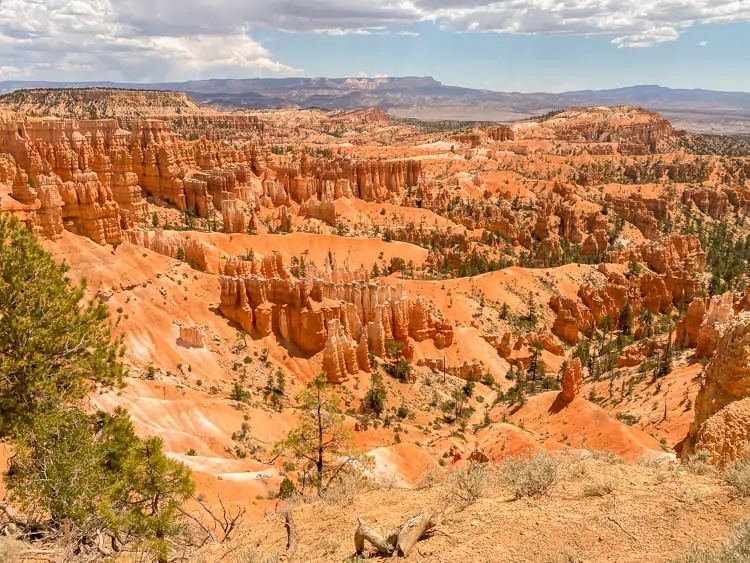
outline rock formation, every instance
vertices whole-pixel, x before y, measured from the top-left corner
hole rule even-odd
[[[178,345],[189,348],[203,348],[205,345],[204,336],[200,327],[194,326],[179,326],[179,337],[177,341]]]
[[[696,357],[700,358],[712,356],[718,344],[719,340],[734,316],[733,301],[733,293],[726,293],[726,294],[714,297],[709,300],[706,307],[706,311],[699,329],[696,344]]]
[[[689,433],[683,448],[683,457],[698,451],[707,451],[714,462],[724,463],[738,457],[750,443],[750,313],[743,312],[731,322],[719,341],[713,357],[707,367],[702,381],[702,385],[695,402],[695,417],[691,423]]]
[[[433,320],[422,299],[411,305],[403,287],[369,282],[365,270],[352,271],[346,267],[318,272],[314,266],[308,266],[305,279],[295,279],[283,265],[280,255],[275,254],[249,261],[231,259],[224,266],[224,275],[220,277],[222,312],[249,332],[264,336],[276,331],[307,353],[325,352],[325,369],[332,381],[343,380],[343,373],[355,374],[361,363],[367,367],[365,348],[380,357],[386,357],[386,342],[394,340],[407,345],[404,355],[409,357],[409,335],[413,334],[418,339],[433,339],[437,347],[450,346],[453,338],[453,326]]]
[[[572,402],[579,394],[583,383],[581,362],[579,358],[573,358],[567,363],[562,382],[562,391],[559,393],[562,400],[568,403]]]
[[[189,234],[175,233],[168,233],[161,230],[147,231],[132,229],[123,232],[125,241],[175,259],[179,259],[206,273],[211,273],[211,264],[218,263],[218,251],[204,244],[196,238],[192,238]]]

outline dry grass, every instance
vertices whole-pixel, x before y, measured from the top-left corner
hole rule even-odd
[[[750,561],[750,519],[742,522],[738,525],[734,536],[733,536],[718,548],[705,548],[694,547],[682,558],[676,559],[672,559],[670,563],[742,563]]]
[[[327,504],[342,506],[346,506],[351,504],[365,484],[360,476],[354,473],[344,473],[334,480],[325,488],[321,490],[320,499]]]
[[[426,506],[443,513],[435,533],[421,541],[407,561],[428,561],[439,563],[462,561],[538,561],[542,563],[558,563],[612,561],[614,552],[621,563],[638,563],[683,557],[691,548],[691,540],[702,546],[714,545],[716,538],[727,537],[732,524],[747,516],[745,507],[729,498],[730,486],[714,472],[696,476],[684,468],[671,479],[660,481],[651,467],[614,464],[604,459],[594,459],[562,454],[558,457],[536,456],[511,460],[505,468],[490,463],[475,468],[465,467],[459,474],[437,472],[422,489],[363,487],[348,505],[309,499],[295,507],[294,518],[300,532],[299,558],[307,562],[354,561],[353,534],[358,516],[378,531],[389,530]],[[260,563],[276,550],[283,555],[287,538],[282,518],[269,513],[263,521],[249,525],[231,544],[257,550],[258,558],[239,563]],[[234,545],[208,546],[203,563],[220,560]],[[447,503],[446,498],[456,499],[456,491],[467,500]],[[488,471],[490,486],[483,488],[483,474]],[[597,497],[587,496],[586,490],[596,489]],[[618,486],[613,494],[607,493],[613,482]],[[233,553],[222,560],[233,563]],[[495,480],[509,486],[494,486]],[[698,558],[687,563],[703,563]]]
[[[251,548],[245,548],[238,551],[234,555],[234,559],[230,563],[279,563],[281,560],[281,555],[277,550],[265,557],[255,549]]]
[[[558,470],[561,464],[560,460],[544,454],[537,454],[527,458],[519,457],[510,457],[505,460],[502,468],[501,481],[512,490],[515,499],[527,497],[536,497],[546,495],[558,481]]]
[[[724,477],[728,483],[733,487],[733,496],[745,498],[750,497],[750,459],[745,458],[736,460],[725,468]]]
[[[618,488],[618,481],[616,477],[611,475],[597,475],[592,478],[592,480],[584,484],[584,495],[592,497],[602,497],[612,493]]]
[[[19,561],[22,554],[27,548],[27,546],[21,542],[9,537],[4,537],[0,536],[0,561],[6,562]]]
[[[495,472],[484,464],[471,461],[468,466],[459,468],[448,475],[448,499],[463,505],[470,505],[486,495],[491,485],[495,482],[496,478]]]
[[[697,475],[704,475],[709,473],[713,470],[713,466],[709,463],[710,455],[707,451],[699,451],[691,455],[685,463],[685,465],[690,472]]]

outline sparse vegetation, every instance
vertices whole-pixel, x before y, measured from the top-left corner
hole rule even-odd
[[[507,457],[503,464],[501,475],[501,481],[513,492],[515,500],[526,497],[536,497],[545,495],[557,484],[560,461],[545,454],[535,454],[529,457]]]
[[[448,478],[449,484],[449,499],[464,505],[468,505],[473,503],[486,494],[488,489],[492,486],[496,476],[493,470],[484,464],[471,460],[467,466],[461,467],[450,473]]]

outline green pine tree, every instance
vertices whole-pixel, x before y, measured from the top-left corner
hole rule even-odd
[[[121,383],[124,369],[118,360],[123,355],[120,341],[113,341],[108,309],[99,301],[90,301],[81,306],[85,291],[85,282],[75,284],[66,277],[67,267],[56,263],[42,248],[35,237],[14,218],[3,215],[0,219],[0,435],[10,435],[21,425],[28,424],[43,410],[80,400],[95,383],[114,385]]]

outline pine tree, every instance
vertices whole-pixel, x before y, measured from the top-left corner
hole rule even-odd
[[[633,318],[633,313],[632,308],[628,300],[620,316],[618,324],[618,328],[622,331],[622,334],[628,336],[632,334]]]
[[[85,291],[85,282],[74,284],[65,276],[68,270],[66,266],[56,264],[50,255],[43,250],[35,237],[14,218],[3,215],[0,219],[0,435],[9,435],[21,425],[30,423],[36,415],[44,410],[81,399],[94,383],[116,385],[122,381],[123,368],[119,361],[123,350],[119,342],[113,342],[108,310],[100,301],[91,301],[81,306]]]
[[[153,437],[138,442],[124,461],[122,469],[122,477],[109,493],[112,505],[112,512],[118,522],[120,528],[130,530],[154,555],[159,563],[166,563],[170,548],[169,537],[179,533],[177,521],[182,504],[192,496],[195,487],[190,477],[190,470],[182,464],[166,457],[162,450],[161,438]]]
[[[379,373],[375,372],[372,375],[370,388],[363,399],[364,403],[375,415],[380,416],[386,405],[387,393],[382,377]]]
[[[344,416],[341,411],[341,400],[332,390],[325,375],[321,373],[312,381],[299,397],[300,416],[297,426],[290,431],[286,438],[276,445],[276,451],[288,455],[299,465],[298,469],[302,475],[302,486],[310,481],[319,493],[327,489],[331,482],[344,471],[355,466],[355,462],[362,461],[362,457],[352,453],[347,444],[349,433],[344,424]]]
[[[160,439],[138,439],[124,409],[115,409],[114,414],[88,413],[79,402],[94,384],[120,384],[124,370],[119,360],[123,350],[119,342],[113,342],[107,309],[100,301],[80,305],[86,284],[74,284],[64,276],[68,268],[56,264],[35,238],[12,217],[0,216],[0,430],[15,450],[4,478],[11,502],[22,509],[31,529],[66,529],[71,543],[90,544],[96,531],[113,532],[123,543],[142,542],[161,561],[166,561],[170,539],[177,531],[178,510],[194,489],[187,467],[167,458],[162,451]]]

